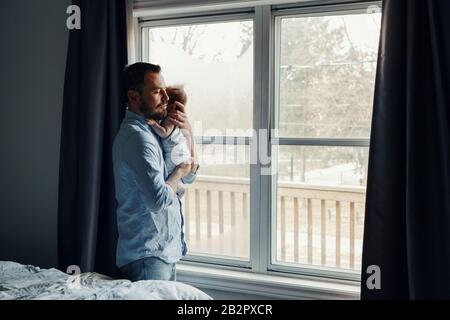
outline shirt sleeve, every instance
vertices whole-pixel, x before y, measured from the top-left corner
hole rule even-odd
[[[200,166],[201,165],[197,164],[197,167],[194,173],[191,172],[180,180],[185,184],[192,184],[195,180],[196,179],[198,170]]]
[[[158,146],[146,140],[138,134],[133,134],[127,142],[126,162],[134,175],[138,190],[143,201],[150,211],[155,212],[159,212],[165,209],[173,203],[176,197],[175,193],[170,186],[166,184],[164,177],[164,169],[160,164],[160,160],[157,151]]]

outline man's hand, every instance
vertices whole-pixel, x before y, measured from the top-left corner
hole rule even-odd
[[[175,171],[179,171],[178,172],[181,177],[182,178],[189,174],[191,170],[191,164],[187,163],[182,163],[176,167]]]
[[[179,165],[178,165],[172,173],[169,178],[166,182],[172,189],[175,193],[176,193],[178,186],[178,182],[184,177],[188,175],[191,171],[191,164],[184,163]]]
[[[179,102],[175,100],[176,110],[177,111],[170,112],[169,111],[168,116],[171,122],[179,127],[184,131],[182,132],[186,134],[192,135],[192,128],[186,113],[185,106]]]

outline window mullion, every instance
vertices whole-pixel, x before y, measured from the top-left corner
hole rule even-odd
[[[258,161],[252,161],[251,170],[251,243],[250,241],[252,270],[259,273],[266,273],[270,257],[270,239],[269,235],[270,225],[270,176],[263,174],[265,169],[262,165],[259,155],[267,153],[269,157],[271,152],[268,133],[269,125],[270,103],[270,93],[271,81],[270,77],[272,64],[271,60],[272,42],[272,32],[273,28],[272,23],[271,10],[270,6],[255,7],[254,35],[255,62],[254,63],[254,126],[256,134],[251,145],[251,152],[253,160],[258,159]]]
[[[142,27],[140,28],[141,32],[140,36],[141,38],[141,47],[139,48],[140,60],[141,61],[149,61],[149,28],[145,27]]]
[[[370,143],[370,140],[366,138],[294,138],[281,137],[277,138],[272,138],[272,145],[277,145],[308,146],[326,146],[349,147],[369,147]]]

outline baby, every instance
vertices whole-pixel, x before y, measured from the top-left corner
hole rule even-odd
[[[183,163],[192,163],[191,153],[187,141],[180,128],[170,121],[169,117],[167,117],[159,123],[157,121],[150,119],[147,122],[161,138],[164,158],[168,171],[169,175],[174,171],[177,166]],[[167,87],[166,92],[169,97],[168,106],[168,112],[176,111],[176,106],[173,102],[177,101],[184,105],[187,103],[187,97],[186,93],[182,87]],[[179,186],[177,192],[180,198],[183,196],[185,189],[181,186]]]

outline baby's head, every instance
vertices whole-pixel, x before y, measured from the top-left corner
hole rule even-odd
[[[169,97],[168,105],[173,105],[174,102],[177,101],[184,105],[186,105],[187,101],[187,96],[183,86],[170,86],[172,87],[167,87],[166,90],[167,94]]]

